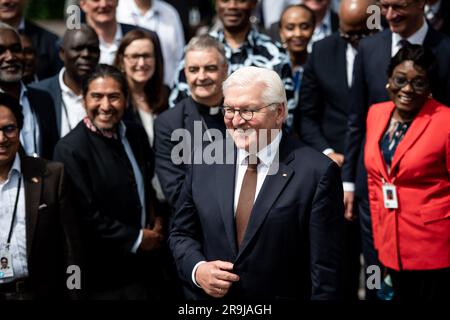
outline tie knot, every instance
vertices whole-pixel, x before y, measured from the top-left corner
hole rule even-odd
[[[260,161],[258,157],[258,156],[252,154],[247,157],[247,159],[248,169],[252,170],[256,170],[257,169],[257,165],[261,162]]]
[[[400,47],[403,48],[406,46],[410,45],[411,44],[408,40],[404,39],[403,39],[398,42]]]

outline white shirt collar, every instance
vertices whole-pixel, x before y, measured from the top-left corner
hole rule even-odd
[[[124,122],[122,121],[120,121],[118,130],[120,139],[121,141],[126,138],[126,126]]]
[[[443,1],[439,0],[436,3],[430,6],[429,4],[425,4],[425,13],[427,10],[431,10],[434,14],[438,13],[439,10],[441,6],[441,2]]]
[[[268,167],[272,164],[276,155],[278,151],[280,142],[281,142],[282,132],[280,131],[270,144],[266,146],[257,153],[257,156],[262,164]],[[246,160],[249,154],[245,149],[238,149],[237,159],[239,164],[242,165],[247,164]]]
[[[423,18],[423,24],[421,28],[409,37],[406,40],[412,44],[423,45],[425,38],[429,28],[425,18]],[[399,45],[399,41],[403,39],[400,35],[396,33],[392,33],[392,55],[394,55],[398,52],[399,48],[397,48]]]
[[[23,16],[20,21],[19,25],[17,29],[19,32],[23,32],[25,29],[25,19]]]
[[[23,98],[27,96],[27,92],[28,90],[25,84],[21,81],[20,86],[21,86],[20,90],[20,94],[19,101],[23,101]]]
[[[327,26],[326,27],[326,31],[330,31],[332,27],[331,24],[331,9],[328,9],[321,23],[321,27]]]
[[[74,93],[72,89],[71,89],[65,84],[63,76],[65,72],[65,67],[64,67],[60,70],[58,78],[60,87],[63,92],[71,96],[75,97],[79,97],[82,95],[77,95]]]
[[[21,163],[19,154],[17,151],[14,162],[10,170],[10,174],[9,172],[10,176],[12,172],[15,171],[19,173],[20,175],[21,171]]]
[[[117,23],[116,33],[114,37],[113,44],[118,46],[120,43],[123,36],[122,28],[121,27],[119,23]],[[110,46],[110,45],[106,43],[103,39],[99,39],[101,44],[105,46]]]
[[[129,0],[127,1],[131,1],[131,14],[140,17],[153,18],[151,17],[158,15],[161,10],[161,5],[158,1],[154,0],[152,1],[152,5],[149,10],[144,13],[139,9],[134,0]]]

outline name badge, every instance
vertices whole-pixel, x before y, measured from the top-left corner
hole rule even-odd
[[[12,256],[10,252],[9,251],[9,246],[5,245],[2,245],[0,249],[0,279],[5,279],[10,278],[14,276],[12,261]]]
[[[389,184],[384,184],[382,187],[384,203],[385,208],[390,209],[397,209],[398,205],[397,194],[395,185]]]

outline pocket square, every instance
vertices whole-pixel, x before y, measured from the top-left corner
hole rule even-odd
[[[38,207],[38,210],[40,210],[44,209],[48,207],[47,204],[44,203],[42,204]]]

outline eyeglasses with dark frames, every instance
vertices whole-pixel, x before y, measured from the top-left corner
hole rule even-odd
[[[0,131],[8,138],[14,138],[18,136],[18,131],[19,131],[17,126],[15,125],[7,125],[3,127],[0,127]]]
[[[421,92],[426,91],[429,87],[429,83],[427,79],[425,78],[421,78],[421,77],[408,80],[405,76],[399,75],[395,75],[391,77],[391,84],[392,84],[394,88],[399,89],[403,88],[408,84],[412,87],[415,92]]]
[[[239,113],[240,117],[246,121],[249,121],[253,119],[255,113],[259,112],[260,110],[276,104],[281,104],[278,102],[274,102],[276,103],[271,103],[256,109],[248,109],[244,108],[240,109],[235,109],[228,106],[223,106],[221,109],[223,114],[226,119],[231,120],[233,119],[237,111]]]

